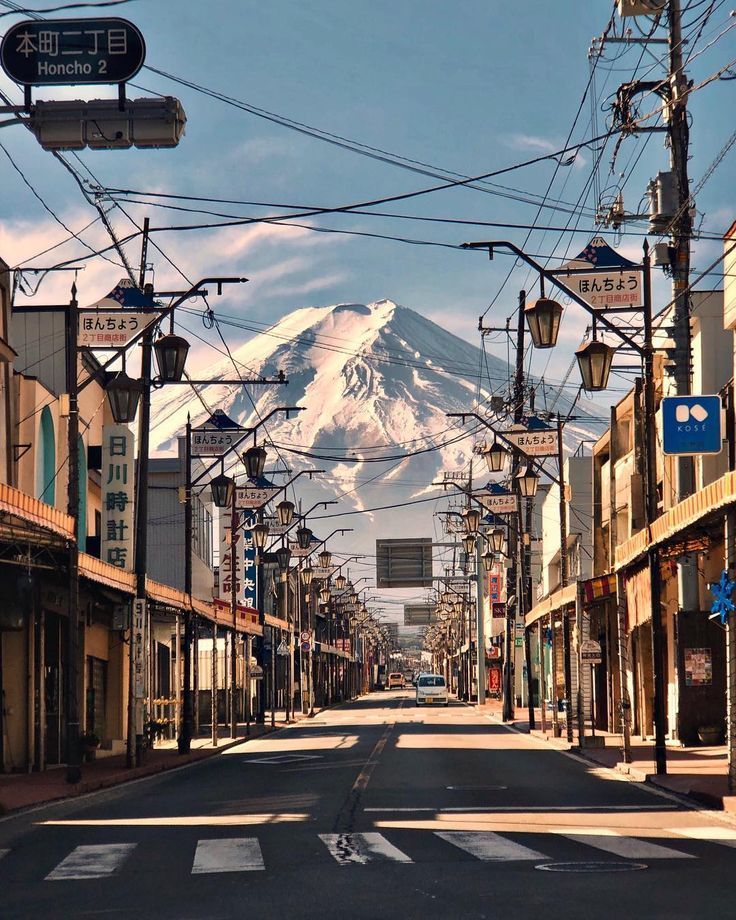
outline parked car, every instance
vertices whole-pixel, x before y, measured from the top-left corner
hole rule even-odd
[[[448,692],[445,679],[442,675],[434,674],[421,674],[418,678],[416,686],[416,705],[442,705],[447,706],[449,702]]]
[[[388,674],[387,683],[387,690],[396,689],[404,689],[404,677],[402,673],[398,672],[392,672]]]

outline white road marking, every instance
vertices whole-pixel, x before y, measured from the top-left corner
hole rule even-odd
[[[257,838],[229,838],[225,839],[199,839],[192,868],[192,874],[202,874],[264,870],[265,868],[260,846]]]
[[[607,829],[590,829],[589,833],[570,833],[566,831],[560,834],[569,839],[624,858],[634,860],[653,859],[696,858],[691,854],[686,853],[633,837],[624,836],[613,830]]]
[[[8,849],[0,849],[0,859],[1,859],[11,851]]]
[[[670,829],[666,832],[693,839],[716,843],[728,846],[736,847],[736,829],[731,828],[724,826],[707,826],[705,827],[682,827]]]
[[[136,843],[124,843],[120,844],[92,845],[78,846],[46,876],[46,880],[76,880],[108,877],[118,870],[136,847]]]
[[[480,860],[488,861],[546,860],[547,856],[492,832],[435,832],[435,835],[470,854]]]
[[[359,864],[365,864],[371,861],[393,861],[405,863],[413,863],[409,857],[392,844],[380,833],[370,832],[369,833],[319,834],[320,838],[326,845],[330,853],[340,865]]]

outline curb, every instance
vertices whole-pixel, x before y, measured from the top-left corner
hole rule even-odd
[[[130,769],[123,777],[119,774],[97,780],[89,780],[67,787],[63,794],[56,795],[17,807],[9,807],[0,802],[0,820],[18,817],[24,813],[106,790],[142,781],[167,773],[190,768],[199,765],[237,745],[258,740],[299,725],[302,721],[309,725],[308,716],[302,719],[268,728],[256,736],[247,736],[227,740],[215,748],[188,755],[179,760],[168,762],[152,764]],[[343,704],[336,704],[316,711],[316,715]]]

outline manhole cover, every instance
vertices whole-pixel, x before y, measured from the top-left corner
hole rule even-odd
[[[535,869],[543,871],[574,873],[611,872],[620,872],[644,870],[649,867],[646,864],[631,862],[598,861],[600,862],[588,861],[590,862],[559,862],[536,865]]]

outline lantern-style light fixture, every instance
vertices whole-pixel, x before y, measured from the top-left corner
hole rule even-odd
[[[490,540],[491,548],[494,553],[499,554],[503,552],[505,543],[505,531],[501,528],[497,528],[490,532]]]
[[[331,594],[330,588],[325,584],[319,592],[319,599],[322,604],[326,604],[330,602]]]
[[[282,545],[275,553],[280,571],[284,574],[288,569],[291,556],[291,551],[287,545]]]
[[[283,527],[288,527],[292,522],[295,507],[293,503],[287,500],[282,500],[276,507],[277,517],[279,524]]]
[[[143,391],[142,381],[131,379],[123,369],[107,386],[106,391],[114,421],[118,424],[125,424],[132,423],[135,419],[140,398]]]
[[[475,536],[472,534],[467,534],[463,539],[463,547],[465,552],[467,556],[471,556],[473,554],[475,547]]]
[[[214,505],[219,508],[228,508],[232,505],[235,487],[235,481],[230,477],[222,473],[211,480],[210,485],[211,492]]]
[[[561,317],[564,309],[558,302],[546,297],[540,297],[539,299],[525,306],[524,312],[527,324],[534,347],[540,349],[546,349],[554,347],[557,341]]]
[[[477,508],[471,507],[467,507],[462,513],[463,520],[466,533],[471,534],[477,533],[481,518],[481,513]]]
[[[319,566],[323,568],[329,568],[331,564],[332,557],[330,552],[326,548],[319,553],[318,558]]]
[[[153,345],[160,378],[164,382],[181,382],[184,372],[185,364],[190,344],[183,338],[173,333],[169,333],[156,340]]]
[[[484,568],[486,572],[490,572],[494,563],[495,559],[494,553],[487,549],[482,556],[482,560]]]
[[[314,574],[314,570],[310,566],[306,566],[301,570],[300,575],[301,583],[306,587],[310,586],[312,582]]]
[[[598,340],[591,340],[580,346],[575,353],[585,391],[593,392],[605,390],[607,386],[614,354],[615,354],[616,348]]]
[[[335,587],[341,591],[345,588],[347,580],[345,576],[340,572],[335,579]]]
[[[355,592],[354,592],[350,594],[350,603],[354,605],[357,605],[358,601],[359,598],[357,593]]]
[[[312,535],[311,529],[305,526],[297,527],[296,533],[297,543],[300,549],[305,550],[309,549],[311,543]]]
[[[257,480],[262,476],[265,466],[267,455],[265,448],[258,446],[252,446],[243,453],[242,457],[249,479]]]
[[[253,528],[251,532],[255,548],[259,550],[263,550],[267,541],[269,532],[269,526],[265,523],[258,523]]]
[[[502,471],[508,454],[507,450],[496,440],[493,445],[487,450],[484,453],[489,472],[498,473]]]
[[[533,498],[536,494],[539,481],[539,476],[531,467],[527,467],[519,472],[516,477],[519,489],[520,495],[525,498]]]

